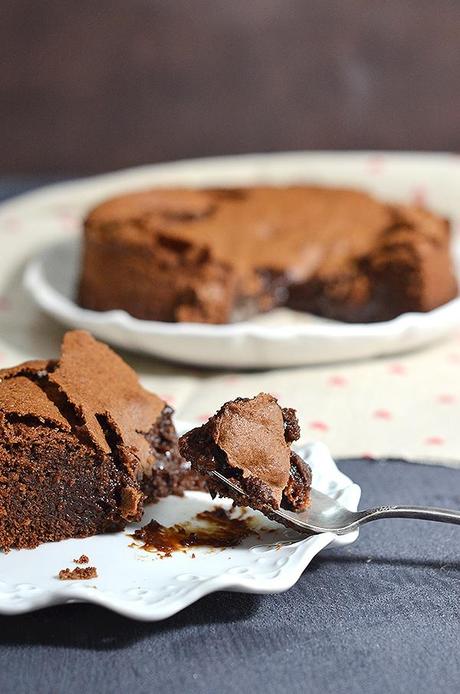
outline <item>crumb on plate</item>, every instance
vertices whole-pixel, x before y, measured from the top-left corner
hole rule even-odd
[[[87,567],[83,568],[77,567],[73,569],[66,568],[60,571],[58,575],[59,580],[86,580],[96,578],[98,577],[97,570],[95,567]]]

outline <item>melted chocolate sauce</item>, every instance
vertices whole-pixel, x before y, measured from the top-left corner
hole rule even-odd
[[[251,517],[233,518],[230,512],[216,506],[213,510],[198,513],[192,521],[168,527],[163,526],[154,520],[138,530],[133,535],[134,539],[143,542],[141,548],[150,552],[156,552],[162,557],[170,557],[174,551],[185,551],[187,547],[204,546],[217,548],[232,547],[238,545],[242,540],[252,534],[257,534],[249,525]],[[204,525],[199,525],[200,520]]]

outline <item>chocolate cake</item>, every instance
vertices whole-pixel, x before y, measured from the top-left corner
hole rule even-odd
[[[171,420],[172,410],[158,397],[142,388],[134,371],[109,348],[81,330],[65,334],[59,360],[28,362],[0,372],[0,549],[30,548],[44,542],[120,530],[130,521],[137,521],[141,517],[145,500],[152,501],[169,493],[179,493],[190,483],[195,484],[197,478],[179,455],[175,430]]]
[[[343,321],[366,322],[386,320],[408,311],[428,311],[454,298],[457,288],[449,248],[450,235],[449,222],[437,215],[418,207],[380,202],[364,192],[308,186],[291,186],[217,190],[159,189],[114,198],[95,208],[86,219],[78,302],[84,307],[99,311],[121,308],[139,319],[225,323],[246,318],[279,305]]]
[[[294,410],[280,407],[275,398],[268,394],[262,393],[251,399],[241,398],[228,402],[203,425],[190,431],[179,439],[179,448],[183,457],[191,462],[192,468],[207,476],[209,490],[213,496],[217,494],[232,498],[238,505],[249,506],[270,515],[271,510],[281,508],[294,511],[304,510],[309,504],[311,481],[311,471],[308,465],[290,448],[290,444],[299,438],[300,430]],[[211,471],[217,471],[241,488],[243,495],[235,493],[210,475]]]

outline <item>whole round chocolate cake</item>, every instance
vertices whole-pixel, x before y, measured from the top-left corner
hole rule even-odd
[[[428,311],[452,299],[458,291],[449,248],[450,232],[447,220],[426,210],[410,206],[386,204],[363,192],[310,186],[294,186],[213,190],[159,189],[114,198],[95,208],[86,219],[78,302],[84,307],[99,311],[123,309],[139,319],[223,323],[243,319],[279,305],[343,321],[366,322],[387,320],[407,311]]]

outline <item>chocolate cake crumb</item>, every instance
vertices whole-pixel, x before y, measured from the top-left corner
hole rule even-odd
[[[79,564],[88,564],[89,562],[89,557],[83,554],[77,559],[73,559],[74,563]]]
[[[58,575],[59,580],[65,581],[66,580],[86,580],[93,579],[98,577],[98,575],[96,567],[87,567],[83,568],[77,567],[73,569],[66,568],[60,571]]]
[[[236,505],[249,506],[260,511],[269,517],[274,510],[281,508],[295,512],[304,510],[310,504],[311,468],[290,448],[290,444],[301,436],[295,410],[281,407],[271,394],[261,393],[253,398],[238,398],[223,405],[218,412],[203,425],[188,432],[179,439],[179,448],[184,458],[191,461],[192,468],[207,476],[209,489],[212,496],[218,495],[232,498]],[[217,471],[241,489],[241,493],[232,490],[211,475],[212,471]]]

